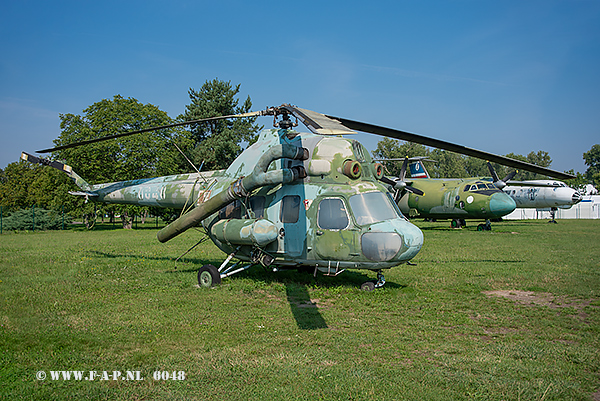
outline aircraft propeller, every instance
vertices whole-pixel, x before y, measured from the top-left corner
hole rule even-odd
[[[508,181],[510,181],[516,175],[518,171],[514,171],[510,173],[505,177],[501,180],[499,178],[495,170],[490,162],[488,160],[487,165],[488,169],[492,177],[494,185],[499,189],[501,190],[505,187],[507,186]]]
[[[405,190],[406,191],[413,193],[417,195],[424,195],[424,192],[420,190],[409,185],[408,184],[405,179],[407,164],[408,166],[409,159],[407,156],[404,160],[401,168],[400,177],[395,180],[385,177],[385,176],[381,178],[381,181],[387,184],[392,186],[395,190],[394,199],[396,204],[402,196]]]

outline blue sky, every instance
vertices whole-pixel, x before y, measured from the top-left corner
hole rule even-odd
[[[600,140],[600,2],[595,0],[549,1],[333,1],[164,1],[38,1],[20,0],[0,4],[0,169],[19,158],[20,152],[51,147],[60,133],[59,114],[79,114],[91,104],[118,94],[160,107],[173,118],[182,113],[189,102],[188,88],[199,89],[205,81],[217,78],[241,85],[241,100],[250,94],[255,110],[286,103],[332,115],[396,128],[499,154],[548,151],[553,160],[552,169],[585,171],[582,155]],[[358,138],[371,150],[377,146],[378,137],[364,134]],[[270,127],[269,117],[258,121]]]

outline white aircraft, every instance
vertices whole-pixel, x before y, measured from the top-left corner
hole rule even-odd
[[[551,214],[551,222],[556,223],[555,218],[555,214],[558,208],[564,209],[568,209],[582,200],[581,194],[576,190],[566,185],[564,182],[552,180],[511,181],[516,172],[510,174],[501,181],[488,161],[488,167],[495,185],[512,198],[515,202],[518,208],[526,208],[549,209]]]

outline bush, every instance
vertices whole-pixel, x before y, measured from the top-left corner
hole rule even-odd
[[[39,208],[34,209],[25,209],[10,213],[7,217],[3,217],[2,225],[4,230],[8,231],[33,230],[34,213],[35,215],[35,230],[60,230],[63,226],[63,217],[61,212]],[[64,215],[64,224],[69,224],[73,221],[69,215]]]

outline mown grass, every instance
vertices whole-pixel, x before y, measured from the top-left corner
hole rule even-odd
[[[256,267],[226,280],[216,289],[197,288],[196,270],[204,263],[220,264],[224,257],[211,243],[202,244],[174,269],[174,259],[196,242],[198,235],[187,233],[166,244],[157,243],[155,229],[48,232],[0,235],[0,399],[237,400],[334,400],[473,400],[590,400],[600,387],[600,221],[561,221],[556,225],[538,221],[516,221],[495,223],[493,232],[477,232],[474,227],[454,231],[442,223],[418,223],[425,233],[425,245],[412,266],[401,266],[386,272],[386,288],[369,293],[358,290],[359,284],[375,274],[352,270],[334,278],[293,271],[274,273]],[[51,380],[49,371],[142,371],[144,381],[108,380]],[[526,304],[515,299],[485,295],[490,290],[526,291],[545,296],[553,302]],[[153,371],[185,371],[185,380],[152,380]],[[35,379],[38,370],[49,374],[45,381]]]

